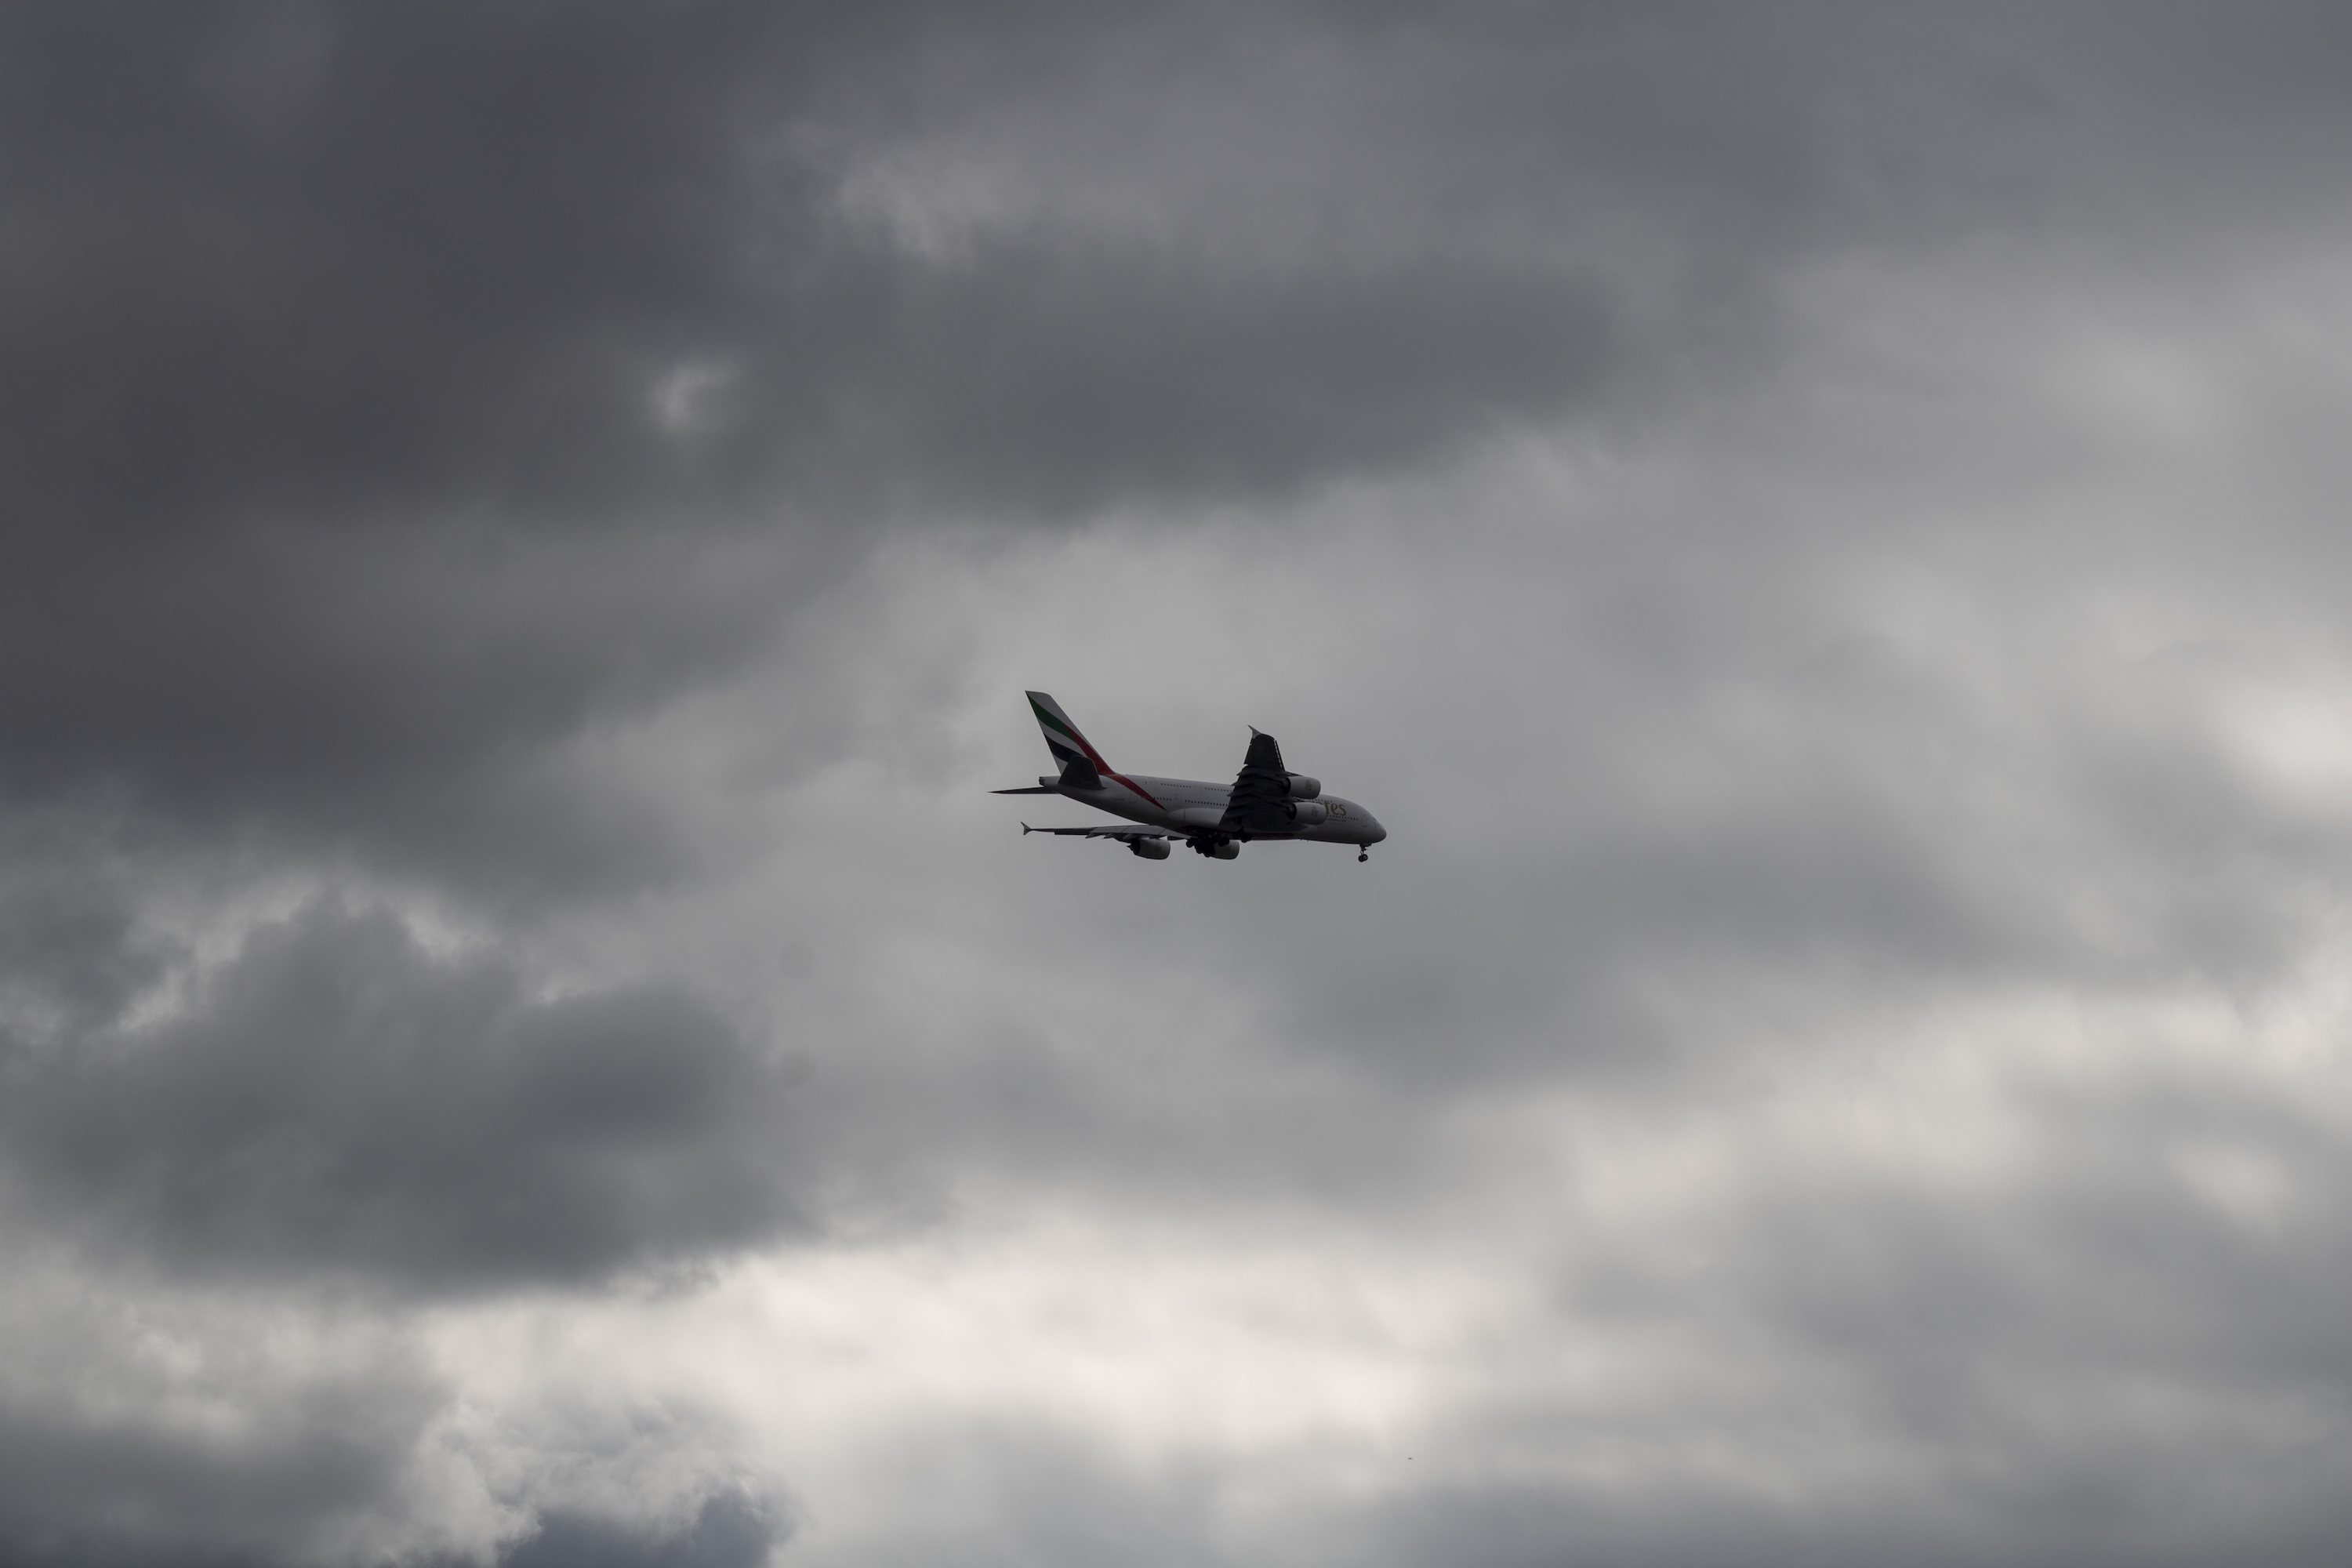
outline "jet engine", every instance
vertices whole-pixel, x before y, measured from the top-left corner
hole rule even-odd
[[[1320,825],[1328,818],[1328,809],[1322,803],[1313,800],[1302,800],[1289,803],[1289,813],[1297,826],[1303,827]]]
[[[1130,853],[1140,858],[1157,860],[1164,860],[1170,858],[1171,849],[1168,840],[1161,838],[1138,837],[1128,840],[1128,847]]]
[[[1308,775],[1288,774],[1288,794],[1293,799],[1314,800],[1319,796],[1322,787],[1318,779]]]

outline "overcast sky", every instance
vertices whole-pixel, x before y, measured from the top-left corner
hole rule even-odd
[[[2352,1517],[2352,12],[2322,4],[1826,5],[124,4],[0,5],[0,1561],[55,1568],[1535,1567],[2332,1563]],[[1391,829],[1370,858],[1307,844],[1154,863],[1015,826],[1090,819],[1072,804],[990,796],[1049,767],[1024,689],[1050,690],[1121,770],[1228,779],[1254,725]]]

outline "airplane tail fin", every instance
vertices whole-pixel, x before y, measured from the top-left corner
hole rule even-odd
[[[1061,772],[1061,786],[1090,789],[1101,787],[1101,774],[1108,770],[1108,765],[1050,695],[1037,690],[1025,693],[1041,727],[1046,742]]]

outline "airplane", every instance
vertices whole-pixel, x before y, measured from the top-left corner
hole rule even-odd
[[[1360,860],[1388,834],[1371,814],[1352,801],[1323,793],[1318,779],[1286,771],[1276,741],[1253,728],[1241,773],[1233,784],[1143,775],[1125,775],[1113,771],[1049,694],[1030,690],[1026,695],[1061,773],[1039,777],[1037,785],[994,791],[1001,795],[1055,795],[1096,807],[1145,826],[1022,827],[1024,837],[1031,832],[1117,840],[1140,858],[1167,860],[1177,839],[1204,857],[1223,861],[1237,858],[1243,842],[1299,839],[1355,845]]]

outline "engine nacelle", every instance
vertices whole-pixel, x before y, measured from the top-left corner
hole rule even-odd
[[[1163,838],[1139,837],[1128,840],[1128,847],[1131,854],[1140,858],[1157,860],[1165,860],[1170,858],[1171,850],[1169,841]]]
[[[1318,801],[1302,800],[1290,803],[1290,810],[1296,825],[1301,827],[1318,826],[1325,822],[1329,816],[1328,807]]]
[[[1308,775],[1292,773],[1288,776],[1288,795],[1295,800],[1314,800],[1320,795],[1322,787],[1318,779]]]

